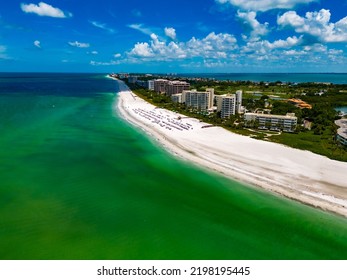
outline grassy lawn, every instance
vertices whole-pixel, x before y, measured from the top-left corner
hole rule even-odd
[[[273,142],[280,143],[297,149],[306,150],[329,157],[329,158],[338,160],[343,161],[347,161],[347,150],[343,148],[338,146],[333,140],[331,135],[328,130],[322,135],[314,135],[313,131],[308,131],[306,132],[302,132],[298,134],[283,133],[277,136],[273,136],[269,139]]]

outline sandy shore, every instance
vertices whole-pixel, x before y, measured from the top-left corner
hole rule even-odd
[[[120,91],[115,108],[123,118],[145,131],[159,142],[169,151],[182,159],[190,161],[211,171],[215,171],[227,177],[268,190],[295,200],[329,211],[334,212],[347,217],[347,163],[331,160],[325,157],[306,151],[298,150],[274,143],[256,140],[248,137],[235,134],[219,127],[203,127],[209,125],[198,120],[180,115],[167,110],[157,108],[138,97],[132,92],[128,88],[123,82],[119,81]]]

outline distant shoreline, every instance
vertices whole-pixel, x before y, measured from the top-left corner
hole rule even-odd
[[[175,78],[193,78],[214,79],[220,81],[240,81],[263,82],[275,82],[279,81],[285,83],[330,83],[338,85],[342,85],[347,84],[347,73],[165,73],[150,73],[150,75]],[[144,75],[147,73],[133,73],[132,74]]]
[[[278,144],[255,140],[248,137],[235,134],[218,127],[202,128],[205,124],[195,119],[182,119],[183,124],[189,124],[192,129],[175,130],[176,123],[170,130],[170,123],[179,119],[177,114],[167,110],[157,108],[135,95],[122,81],[118,81],[120,88],[117,99],[116,107],[122,118],[143,130],[174,155],[200,166],[223,175],[232,179],[256,186],[306,204],[347,217],[347,183],[345,179],[346,163],[332,160],[309,152],[286,147]],[[164,122],[160,122],[160,118],[164,118]]]

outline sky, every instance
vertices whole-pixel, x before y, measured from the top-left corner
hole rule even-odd
[[[40,1],[26,0],[5,0],[0,2],[0,72],[98,72],[103,73],[118,72],[165,73],[234,73],[347,72],[347,0],[160,0],[86,0],[44,0]]]

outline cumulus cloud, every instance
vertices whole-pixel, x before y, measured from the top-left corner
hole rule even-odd
[[[305,44],[304,35],[287,37],[288,38],[270,41],[259,38],[259,40],[249,40],[240,46],[234,35],[226,33],[219,33],[211,32],[205,37],[199,38],[193,37],[185,42],[174,41],[162,39],[157,35],[152,33],[149,40],[136,43],[129,51],[122,54],[116,53],[113,60],[105,62],[91,61],[90,64],[96,66],[107,66],[127,64],[138,64],[150,62],[163,62],[178,63],[181,67],[200,68],[204,67],[206,68],[211,67],[215,69],[225,70],[234,68],[241,69],[267,69],[272,72],[275,69],[286,69],[304,64],[310,65],[314,68],[329,63],[340,64],[346,62],[343,51],[336,49],[329,49],[326,45],[319,43],[308,45]],[[260,24],[256,19],[255,15],[251,13],[244,13],[240,17],[247,19],[251,27],[255,29]]]
[[[203,39],[190,38],[190,41],[177,43],[172,41],[168,43],[161,41],[157,35],[152,33],[150,42],[138,42],[128,54],[128,56],[155,60],[159,61],[190,58],[198,57],[207,58],[227,58],[229,52],[237,48],[237,40],[233,35],[221,33],[219,34],[211,33]]]
[[[34,41],[34,46],[38,48],[41,48],[41,42],[37,40]]]
[[[68,42],[69,45],[74,47],[83,48],[89,48],[90,46],[90,44],[88,43],[83,43],[76,41],[74,42]]]
[[[176,40],[176,30],[173,28],[169,28],[165,27],[164,32],[165,30],[165,35],[173,40]]]
[[[257,11],[266,11],[274,9],[290,9],[297,5],[298,4],[307,4],[311,2],[318,1],[316,0],[215,0],[217,3],[222,4],[229,4],[240,8],[244,10]]]
[[[302,43],[302,37],[298,37],[294,36],[293,37],[289,37],[285,40],[280,39],[273,42],[272,43],[267,40],[253,42],[249,42],[242,48],[241,52],[246,53],[254,53],[263,54],[261,55],[269,54],[272,50],[281,49],[287,49],[292,48],[298,46]]]
[[[319,41],[328,43],[329,42],[347,42],[347,16],[335,23],[330,22],[331,15],[330,10],[322,9],[318,12],[307,12],[305,17],[301,17],[294,11],[290,11],[285,13],[277,19],[278,26],[287,27],[291,27],[298,33],[306,34],[315,37]]]
[[[140,57],[153,57],[154,55],[154,54],[151,47],[150,46],[147,42],[141,43],[139,42],[135,44],[134,48],[130,51],[130,55],[132,55]]]
[[[41,2],[37,5],[33,4],[26,4],[22,3],[21,6],[22,11],[26,13],[32,13],[36,14],[40,16],[45,16],[59,18],[65,18],[70,17],[73,15],[70,13],[65,13],[61,10],[43,2]]]
[[[261,24],[256,18],[257,13],[253,11],[249,12],[242,12],[238,11],[237,16],[243,23],[251,29],[250,37],[251,35],[251,40],[259,40],[260,37],[267,35],[269,31],[268,28],[268,23]]]

